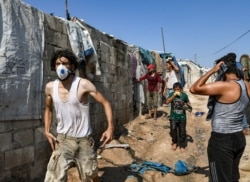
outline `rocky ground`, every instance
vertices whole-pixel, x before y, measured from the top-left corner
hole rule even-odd
[[[168,119],[169,107],[159,107],[157,115],[157,120],[150,119],[146,119],[143,115],[138,117],[124,126],[116,127],[120,134],[112,143],[111,147],[103,150],[99,150],[99,175],[102,182],[167,182],[209,182],[209,170],[206,150],[208,139],[210,136],[210,121],[205,121],[207,110],[206,105],[207,101],[207,97],[188,94],[193,107],[193,111],[191,113],[187,113],[188,118],[187,123],[187,147],[185,152],[181,152],[178,147],[175,151],[171,149],[171,139],[169,135],[169,123]],[[139,163],[145,161],[155,162],[163,164],[175,170],[175,164],[178,159],[198,168],[188,175],[178,176],[171,172],[165,173],[158,170],[146,170],[142,175],[131,171],[129,168],[133,162]],[[240,166],[241,177],[240,182],[250,182],[250,135],[246,135],[247,142],[247,146],[241,161]],[[78,175],[76,169],[72,168],[69,172],[69,181],[78,182]],[[195,116],[195,112],[205,112],[205,114],[201,116]]]

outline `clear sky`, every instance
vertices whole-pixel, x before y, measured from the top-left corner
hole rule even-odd
[[[238,61],[241,54],[250,54],[250,0],[156,0],[68,0],[68,10],[71,17],[75,16],[80,19],[82,19],[88,24],[103,32],[107,33],[130,44],[138,46],[148,50],[153,50],[163,52],[170,52],[174,54],[177,59],[190,59],[195,62],[206,68],[213,66],[215,60],[230,52],[236,52]],[[66,17],[66,0],[22,0],[25,2],[46,13],[54,13],[55,16]]]

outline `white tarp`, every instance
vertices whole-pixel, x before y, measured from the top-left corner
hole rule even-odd
[[[43,13],[19,0],[0,0],[0,121],[9,120],[40,119],[42,111],[41,107],[42,79],[42,62],[44,46],[44,17]]]

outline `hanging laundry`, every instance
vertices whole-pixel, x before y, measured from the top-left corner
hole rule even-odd
[[[162,74],[163,72],[164,64],[161,57],[160,56],[158,52],[152,51],[151,52],[151,53],[154,58],[156,66],[156,71],[157,73]]]
[[[87,30],[83,30],[83,32],[84,36],[82,37],[83,39],[82,38],[84,50],[84,56],[87,57],[93,54],[94,53],[94,49],[90,42],[90,36],[88,31]]]
[[[144,49],[140,47],[139,48],[139,52],[141,56],[142,60],[142,63],[147,65],[152,64],[156,63],[155,62],[154,58],[149,50]]]
[[[87,64],[95,65],[95,74],[97,75],[101,75],[100,65],[99,64],[97,54],[92,41],[89,33],[86,27],[75,17],[74,16],[73,21],[69,21],[65,19],[61,18],[65,23],[67,28],[67,31],[70,43],[72,50],[77,57],[78,58],[78,62],[80,63],[84,61],[88,63]]]

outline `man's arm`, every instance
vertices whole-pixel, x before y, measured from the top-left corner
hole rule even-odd
[[[176,65],[175,65],[174,61],[170,61],[170,63],[173,67],[175,72],[179,73],[177,72],[179,72],[179,67]]]
[[[159,94],[162,94],[163,90],[162,92],[162,80],[159,74],[158,75],[158,81],[159,85],[158,83],[159,90]]]
[[[206,83],[210,76],[211,76],[220,70],[220,65],[225,63],[221,62],[217,64],[205,74],[198,79],[190,88],[189,91],[194,94],[207,95],[219,95],[221,90],[221,85],[218,80],[218,82],[210,83],[211,84],[206,84]]]
[[[95,100],[103,105],[105,113],[107,120],[108,127],[107,127],[106,131],[104,131],[100,140],[102,143],[101,147],[108,143],[112,140],[113,140],[114,127],[112,113],[111,105],[110,104],[104,97],[100,92],[96,91],[97,92],[90,92],[90,94]]]
[[[50,144],[53,151],[55,150],[55,143],[56,137],[51,134],[50,132],[52,120],[52,111],[53,111],[52,107],[53,101],[51,96],[50,93],[51,87],[50,89],[51,83],[49,83],[46,85],[45,92],[45,107],[44,118],[44,122],[45,134]]]
[[[147,74],[145,74],[143,75],[136,80],[139,82],[147,78]]]
[[[162,91],[162,82],[159,82],[159,94],[160,94],[164,93]]]
[[[84,80],[85,84],[84,82],[85,87],[83,88],[87,89],[85,91],[89,93],[96,101],[103,105],[105,113],[107,120],[108,127],[107,128],[102,135],[100,140],[102,143],[103,144],[99,147],[103,147],[106,144],[113,140],[114,128],[113,120],[112,109],[110,104],[104,97],[101,93],[97,91],[95,86],[89,81],[88,80]]]
[[[165,83],[163,93],[166,94],[167,92],[167,90],[168,78],[165,78]],[[166,72],[166,74],[167,74],[167,73]]]

